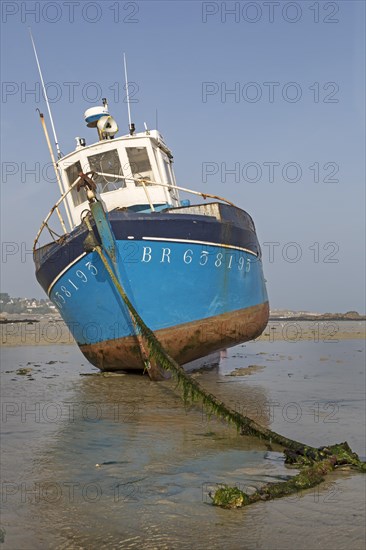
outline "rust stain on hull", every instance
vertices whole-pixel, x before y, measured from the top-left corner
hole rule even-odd
[[[269,303],[262,304],[194,322],[183,324],[172,328],[162,329],[154,333],[170,356],[174,358],[181,365],[217,351],[254,339],[260,335],[267,325],[269,314]],[[80,349],[90,363],[104,371],[124,370],[129,371],[141,371],[144,367],[142,361],[136,337],[130,336],[125,338],[84,345],[80,345]]]

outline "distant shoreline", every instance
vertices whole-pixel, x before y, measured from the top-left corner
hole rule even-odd
[[[330,314],[331,315],[323,314],[318,315],[308,315],[290,316],[286,316],[270,315],[269,321],[280,321],[284,322],[289,321],[311,321],[309,322],[318,321],[340,321],[338,322],[349,321],[353,322],[362,321],[366,321],[366,316],[350,317],[346,315]]]
[[[256,341],[262,342],[287,341],[295,343],[300,341],[331,342],[353,339],[366,339],[366,326],[364,322],[365,318],[360,316],[356,319],[331,317],[327,316],[305,316],[289,317],[275,316],[270,318],[266,328]],[[1,319],[0,326],[1,345],[4,347],[58,345],[77,345],[68,328],[61,318],[53,316],[43,316],[39,319],[27,317],[23,320],[14,315],[13,319]]]
[[[270,316],[268,321],[274,321],[287,322],[291,321],[326,322],[332,321],[343,322],[355,322],[359,321],[362,322],[366,321],[366,316],[357,318],[347,318],[336,316],[296,316],[290,317],[274,316]],[[38,319],[34,319],[30,318],[28,319],[0,319],[0,325],[13,324],[17,324],[21,323],[28,324],[40,323],[41,321]],[[57,322],[61,323],[64,321],[61,319],[53,319],[52,322],[57,324]]]
[[[355,322],[359,321],[362,322],[366,321],[366,315],[352,314],[351,313],[341,314],[337,313],[333,314],[329,313],[323,314],[307,314],[281,315],[274,313],[270,313],[269,322],[274,321],[286,322],[289,321],[302,321],[315,322],[313,321],[323,322],[336,321],[341,322],[346,321]],[[49,316],[49,314],[37,315],[37,317],[31,317],[21,318],[21,314],[3,314],[0,317],[0,324],[10,324],[27,323],[29,324],[45,322],[45,321],[55,323],[63,323],[63,319],[60,317],[53,314]]]

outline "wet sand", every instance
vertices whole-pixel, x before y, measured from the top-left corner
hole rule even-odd
[[[316,343],[322,342],[325,343],[334,343],[341,340],[358,339],[366,339],[366,321],[297,321],[285,320],[283,321],[270,321],[263,333],[258,340],[266,342],[283,341],[294,343],[301,341],[308,341]]]
[[[146,377],[134,375],[102,375],[86,361],[75,345],[25,346],[2,348],[2,528],[4,532],[4,549],[153,549],[290,549],[295,548],[363,549],[365,544],[365,476],[348,471],[333,473],[323,485],[293,497],[254,505],[244,510],[228,511],[211,507],[209,493],[224,482],[245,489],[271,480],[276,481],[296,473],[284,466],[282,454],[264,442],[238,435],[234,429],[215,419],[209,419],[199,405],[184,409],[173,380],[154,384]],[[365,343],[362,339],[339,340],[258,341],[235,347],[223,354],[219,368],[194,374],[204,386],[234,407],[281,433],[313,445],[323,445],[347,440],[354,450],[365,458],[365,370]]]
[[[351,339],[366,339],[366,321],[294,321],[288,320],[286,321],[270,321],[264,332],[257,340],[265,342],[272,342],[282,340],[293,343],[301,341],[323,342],[325,343]],[[9,318],[7,323],[0,324],[0,338],[3,346],[62,345],[70,345],[75,343],[73,337],[65,324],[59,317],[51,316],[40,316],[33,321],[18,322],[22,316],[14,316],[14,322]]]

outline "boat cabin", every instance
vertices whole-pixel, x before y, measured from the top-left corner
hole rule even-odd
[[[74,228],[80,224],[82,212],[88,208],[86,192],[83,187],[78,192],[76,182],[80,180],[79,173],[95,172],[93,178],[97,186],[97,196],[102,200],[107,211],[119,208],[126,208],[138,212],[158,211],[181,205],[172,165],[172,155],[162,136],[156,129],[134,134],[134,127],[129,135],[114,138],[118,128],[104,104],[103,107],[88,109],[85,114],[86,125],[97,128],[99,141],[88,146],[83,138],[77,138],[76,150],[58,160],[58,165],[61,171],[64,192],[74,185],[66,197],[68,213]]]

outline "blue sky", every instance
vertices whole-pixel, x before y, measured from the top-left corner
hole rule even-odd
[[[74,136],[84,136],[90,142],[95,139],[93,131],[86,128],[82,117],[85,109],[99,103],[100,97],[108,97],[111,114],[117,119],[121,130],[127,131],[127,114],[123,86],[123,51],[127,54],[130,80],[136,84],[132,117],[139,131],[145,121],[154,128],[157,109],[159,128],[174,153],[177,184],[225,196],[253,215],[262,249],[271,307],[325,311],[365,310],[364,284],[365,178],[365,57],[365,5],[363,1],[321,2],[118,2],[109,0],[102,2],[75,2],[72,8],[69,2],[2,2],[2,122],[1,126],[2,156],[2,290],[17,296],[44,296],[35,279],[30,250],[39,225],[58,196],[57,186],[43,167],[49,163],[48,153],[35,108],[39,107],[46,115],[45,102],[30,90],[39,90],[39,79],[28,33],[31,25],[44,74],[53,101],[52,108],[61,149],[66,154],[74,148]]]

